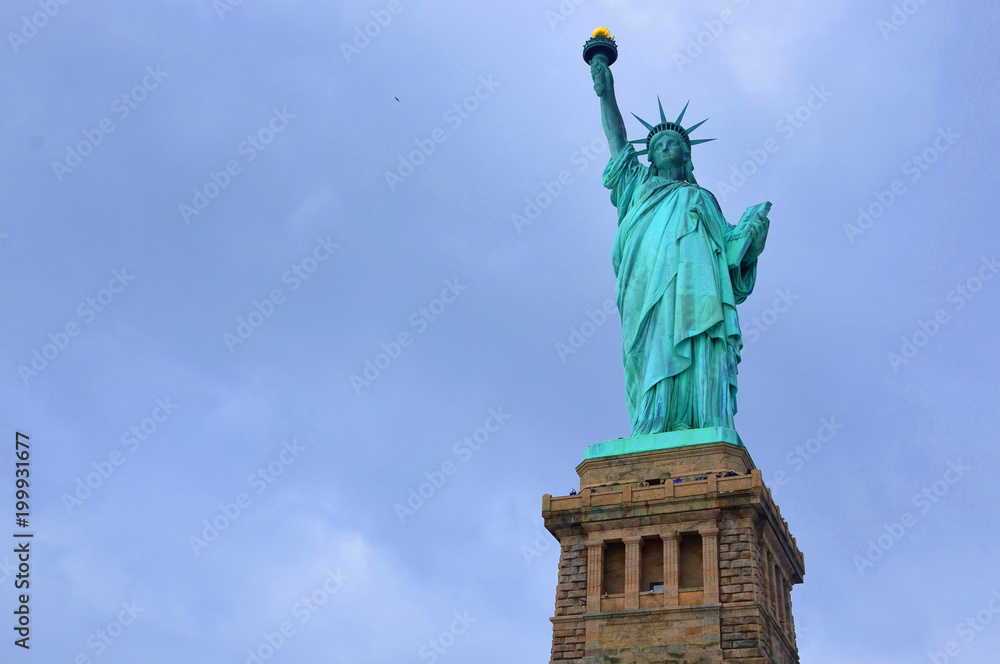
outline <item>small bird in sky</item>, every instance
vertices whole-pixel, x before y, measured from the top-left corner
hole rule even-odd
[[[401,101],[397,98],[399,97],[394,97],[397,102]]]

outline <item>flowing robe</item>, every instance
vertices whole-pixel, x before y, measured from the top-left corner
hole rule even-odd
[[[747,254],[749,224],[728,225],[715,198],[709,191],[684,181],[672,181],[654,174],[640,163],[631,144],[610,161],[603,174],[603,185],[611,190],[611,201],[617,207],[619,224],[613,248],[613,265],[617,279],[617,304],[621,315],[627,400],[634,436],[690,428],[733,427],[736,410],[737,366],[743,345],[736,308],[752,292],[756,274],[756,255]]]

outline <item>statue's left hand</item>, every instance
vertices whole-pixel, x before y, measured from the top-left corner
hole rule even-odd
[[[759,255],[763,250],[764,244],[769,226],[769,220],[765,213],[758,213],[750,222],[750,233],[752,238],[750,252],[755,255]]]

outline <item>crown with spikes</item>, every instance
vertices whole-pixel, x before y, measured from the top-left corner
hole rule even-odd
[[[668,130],[677,132],[683,139],[689,148],[694,145],[711,141],[716,139],[705,139],[691,140],[689,134],[703,124],[707,119],[700,122],[686,129],[681,124],[686,111],[690,102],[686,103],[676,120],[672,122],[667,122],[659,97],[657,97],[660,119],[660,123],[654,126],[648,123],[633,113],[635,118],[650,131],[645,139],[630,140],[630,144],[645,143],[646,148],[636,153],[638,156],[647,154],[653,137],[660,132]]]

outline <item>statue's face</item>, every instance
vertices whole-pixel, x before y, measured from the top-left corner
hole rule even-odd
[[[659,133],[654,138],[648,152],[649,159],[658,169],[665,170],[670,167],[683,165],[686,157],[683,139],[677,132],[668,130]]]

